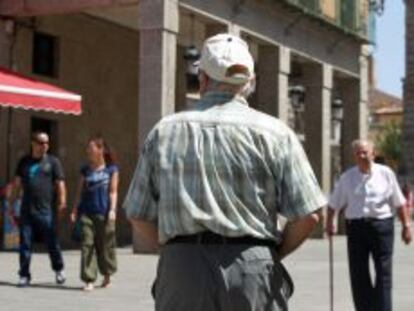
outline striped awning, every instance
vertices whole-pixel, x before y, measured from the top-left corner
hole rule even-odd
[[[73,93],[47,83],[41,82],[6,69],[0,67],[0,106],[42,111],[79,115],[81,114],[81,101],[82,99],[80,95]]]

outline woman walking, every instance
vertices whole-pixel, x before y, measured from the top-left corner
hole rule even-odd
[[[71,214],[71,219],[74,223],[78,218],[81,225],[81,279],[85,284],[84,291],[90,291],[94,289],[94,283],[97,279],[98,269],[103,276],[102,288],[108,287],[111,283],[111,275],[115,273],[117,268],[116,257],[116,244],[115,227],[119,177],[118,168],[115,163],[114,156],[110,149],[102,137],[98,136],[89,140],[86,150],[87,164],[81,167],[81,173],[74,207]]]

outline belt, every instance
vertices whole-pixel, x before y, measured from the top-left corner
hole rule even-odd
[[[227,244],[234,245],[242,245],[263,246],[276,247],[277,245],[275,241],[264,239],[255,238],[250,236],[232,237],[227,237],[211,232],[207,231],[205,232],[197,233],[197,234],[177,236],[169,240],[168,240],[166,244],[175,244],[179,243],[188,244],[194,244],[217,245],[223,245]]]
[[[347,224],[366,223],[370,223],[384,221],[388,221],[393,219],[393,217],[389,217],[380,219],[376,218],[364,217],[366,218],[345,219]]]

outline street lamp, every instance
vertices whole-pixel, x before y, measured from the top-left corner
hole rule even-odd
[[[331,179],[333,185],[337,179],[338,179],[342,171],[342,143],[341,145],[342,137],[342,124],[344,116],[344,108],[342,99],[335,97],[331,102],[331,175]]]
[[[341,140],[341,130],[344,112],[343,102],[341,98],[336,98],[332,101],[331,106],[331,112],[332,130],[332,134],[331,139],[332,137],[333,141],[339,145]]]
[[[344,113],[343,103],[342,99],[338,98],[336,98],[332,101],[331,108],[332,116],[332,120],[335,121],[342,122],[343,118],[343,111]]]
[[[304,111],[304,103],[305,91],[305,87],[301,85],[294,85],[289,87],[289,94],[290,102],[292,107],[295,112],[300,112]]]
[[[195,18],[194,14],[190,14],[190,25],[191,39],[190,37],[191,42],[189,46],[185,49],[184,54],[184,59],[186,63],[186,67],[187,87],[189,91],[197,90],[199,81],[198,82],[199,64],[199,60],[201,56],[200,51],[196,48],[195,43]]]
[[[186,63],[186,72],[187,90],[190,92],[198,90],[199,84],[198,76],[199,72],[199,65],[200,53],[198,49],[193,45],[187,47],[184,54],[184,59]]]
[[[290,102],[290,104],[294,114],[293,119],[290,123],[292,128],[299,134],[304,134],[304,123],[302,115],[305,109],[305,87],[302,85],[293,85],[289,87],[288,91]]]
[[[378,15],[382,15],[384,11],[385,5],[385,0],[370,0],[369,3],[370,9],[378,14]]]
[[[196,45],[192,44],[190,46],[186,48],[184,55],[184,59],[192,61],[194,61],[198,60],[200,56],[200,52],[199,51],[195,46]]]
[[[193,45],[191,45],[185,49],[184,58],[186,62],[186,73],[190,75],[198,75],[198,60],[199,60],[201,56],[199,50]]]

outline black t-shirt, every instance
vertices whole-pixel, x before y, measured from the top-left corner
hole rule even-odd
[[[25,215],[33,213],[47,213],[52,211],[55,195],[55,182],[64,179],[64,173],[60,161],[55,157],[50,155],[46,155],[40,159],[33,158],[32,156],[25,156],[20,160],[15,174],[21,178],[23,187],[23,196],[21,214]]]

